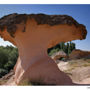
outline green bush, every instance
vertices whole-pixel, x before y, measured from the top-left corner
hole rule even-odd
[[[4,75],[12,69],[13,69],[14,66],[17,60],[18,56],[18,49],[17,48],[12,46],[8,46],[4,47],[5,46],[0,46],[0,69],[1,71],[0,76],[3,76]]]
[[[52,49],[49,54],[50,57],[53,53],[55,53],[59,51],[59,48],[55,48],[57,49]]]

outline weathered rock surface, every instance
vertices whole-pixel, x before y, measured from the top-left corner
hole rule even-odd
[[[1,78],[0,79],[0,85],[12,85],[14,74],[14,70],[11,70],[10,72]],[[10,80],[12,79],[12,81]],[[11,84],[10,82],[11,81]],[[14,85],[14,84],[13,83],[13,85]]]
[[[69,75],[74,83],[80,84],[84,85],[82,84],[90,84],[90,59],[85,59],[87,60],[83,59],[76,59],[78,60],[74,59],[76,60],[71,60],[66,62],[62,61],[61,61],[57,64],[60,70],[64,71],[64,72],[68,74],[66,75]]]
[[[63,58],[67,58],[68,57],[66,53],[63,51],[59,51],[55,53],[50,57],[54,60],[58,60],[63,57]]]
[[[77,49],[75,50],[73,50],[69,57],[71,59],[75,59],[86,58],[90,58],[90,52],[88,51],[84,51]]]
[[[72,74],[73,78],[72,76],[73,81],[80,82],[87,78],[90,78],[90,66],[86,67],[79,67],[73,70],[72,69]],[[88,84],[90,84],[89,82]],[[83,84],[83,83],[82,82],[82,84]]]
[[[65,42],[73,40],[80,39],[81,40],[86,38],[87,31],[84,25],[80,24],[71,17],[66,15],[54,15],[36,14],[27,15],[25,14],[13,14],[5,16],[4,17],[0,19],[0,36],[5,40],[9,41],[18,47],[19,53],[19,57],[14,69],[15,70],[14,81],[17,84],[25,80],[33,81],[37,81],[41,80],[41,82],[46,84],[65,85],[69,85],[73,84],[72,81],[64,72],[60,71],[56,64],[47,54],[47,49],[61,42]]]

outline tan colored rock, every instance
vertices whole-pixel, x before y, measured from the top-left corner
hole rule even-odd
[[[71,79],[63,72],[59,70],[58,66],[56,64],[47,54],[47,49],[61,42],[65,42],[73,40],[80,39],[81,40],[86,38],[86,34],[87,34],[85,26],[78,23],[71,17],[66,15],[54,15],[36,14],[27,15],[25,14],[11,14],[0,19],[0,36],[5,40],[9,41],[18,47],[19,53],[19,57],[16,65],[14,71],[15,69],[15,75],[14,80],[16,84],[18,84],[23,81],[26,80],[33,81],[37,81],[46,84],[65,85],[69,85],[73,84]]]
[[[90,52],[88,51],[84,51],[77,49],[75,50],[73,50],[71,54],[69,56],[70,59],[75,59],[86,58],[90,58]]]
[[[87,79],[86,82],[88,84],[90,84],[90,66],[86,66],[88,67],[80,67],[76,68],[71,71],[71,77],[74,83],[75,82],[77,83],[86,84],[82,82],[86,79],[89,78],[89,83],[88,83]]]
[[[68,57],[66,53],[63,51],[59,51],[55,53],[50,57],[54,60],[58,60],[63,57],[63,58],[67,58]]]

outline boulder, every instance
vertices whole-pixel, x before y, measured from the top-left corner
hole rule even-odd
[[[50,57],[54,60],[59,60],[61,58],[67,58],[68,57],[66,53],[63,51],[59,51],[55,53]]]
[[[24,14],[18,14],[14,13],[3,17],[0,19],[0,35],[4,40],[9,41],[15,45],[18,48],[19,52],[19,57],[14,69],[15,71],[14,80],[13,80],[16,84],[20,84],[22,81],[27,80],[31,82],[32,81],[37,81],[41,83],[53,85],[69,85],[73,84],[72,81],[68,75],[63,72],[59,70],[59,69],[55,62],[49,57],[47,53],[47,49],[52,47],[61,42],[65,42],[78,39],[82,40],[86,38],[86,34],[87,34],[86,28],[84,25],[80,24],[70,16],[66,15],[54,15],[36,14],[28,14],[30,15]]]

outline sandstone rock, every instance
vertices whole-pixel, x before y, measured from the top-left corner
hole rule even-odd
[[[81,40],[86,38],[87,31],[84,25],[80,24],[75,20],[71,17],[66,15],[54,15],[36,14],[32,14],[28,15],[24,14],[12,14],[10,15],[4,16],[4,17],[0,19],[0,36],[5,40],[9,41],[18,47],[19,53],[19,57],[14,69],[15,71],[14,80],[16,84],[18,84],[23,81],[25,80],[34,81],[39,81],[46,84],[65,85],[69,85],[73,84],[71,79],[63,72],[59,70],[58,66],[56,64],[47,54],[47,49],[54,46],[59,43],[61,42],[65,42],[73,40],[80,39]]]
[[[90,58],[90,52],[88,51],[84,51],[77,49],[75,50],[73,50],[71,54],[69,56],[70,59],[75,59],[86,58]]]
[[[54,60],[58,60],[63,57],[63,58],[67,58],[68,57],[66,53],[63,51],[59,51],[55,53],[50,57]]]
[[[10,72],[1,78],[0,79],[1,80],[6,80],[13,76],[14,74],[14,70],[11,70]]]
[[[71,74],[73,75],[71,77],[74,82],[81,82],[86,79],[89,78],[90,78],[90,66],[86,67],[82,67],[74,68],[76,69],[72,70]],[[82,84],[84,84],[83,82]],[[89,82],[88,84],[90,84]]]
[[[14,79],[14,70],[11,70],[10,72],[1,78],[0,79],[0,85],[12,85],[13,79],[14,81],[13,77]],[[12,78],[12,82],[11,80]],[[14,83],[13,85],[15,85]],[[10,84],[10,82],[11,82],[11,83]]]

